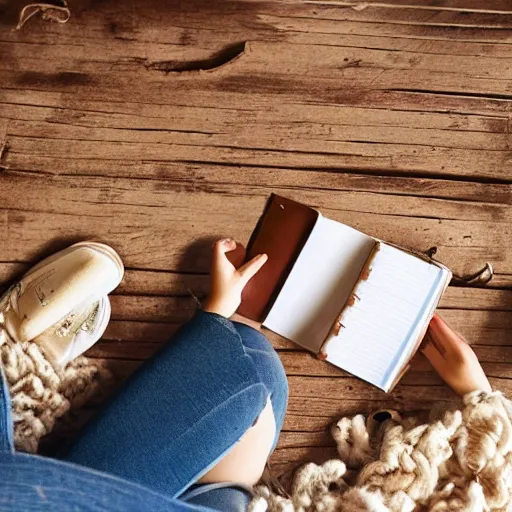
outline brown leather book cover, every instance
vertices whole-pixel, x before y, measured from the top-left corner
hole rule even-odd
[[[268,254],[268,260],[261,270],[251,280],[245,288],[242,297],[242,302],[238,310],[239,314],[255,321],[262,322],[272,306],[296,260],[308,238],[317,220],[319,213],[314,209],[286,198],[272,194],[262,215],[249,241],[247,252],[247,260],[261,253]]]

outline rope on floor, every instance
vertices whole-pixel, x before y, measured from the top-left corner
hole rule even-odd
[[[71,18],[71,13],[66,0],[61,0],[61,5],[58,5],[50,3],[32,3],[24,6],[20,13],[18,23],[15,30],[20,30],[25,24],[29,20],[36,15],[40,13],[42,20],[60,23],[62,24],[67,22]]]

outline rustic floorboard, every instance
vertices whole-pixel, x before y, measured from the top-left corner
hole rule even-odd
[[[112,244],[122,255],[127,267],[126,279],[112,298],[113,319],[103,339],[89,352],[91,357],[106,360],[120,381],[128,375],[194,313],[194,296],[203,297],[208,288],[209,245],[214,238],[229,235],[246,242],[270,192],[277,192],[320,208],[325,214],[381,238],[421,251],[437,246],[437,258],[460,274],[478,271],[488,261],[494,265],[495,277],[486,288],[449,287],[439,313],[470,340],[495,386],[512,393],[512,10],[508,1],[450,0],[390,0],[383,2],[219,0],[73,1],[71,21],[62,26],[32,19],[19,31],[14,31],[20,1],[0,0],[0,235],[0,281],[8,283],[39,258],[76,240],[92,238]],[[387,395],[316,359],[284,339],[268,333],[288,371],[291,393],[289,410],[279,445],[272,459],[276,472],[284,474],[305,459],[320,461],[334,454],[328,428],[337,417],[387,407],[421,411],[455,399],[420,355],[392,395]]]

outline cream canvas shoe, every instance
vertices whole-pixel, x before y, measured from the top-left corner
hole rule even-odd
[[[47,258],[28,271],[16,285],[9,290],[0,302],[0,309],[3,313],[5,327],[13,339],[19,342],[33,341],[39,345],[53,364],[63,366],[92,346],[104,333],[110,317],[110,304],[107,294],[114,290],[122,280],[124,269],[120,256],[109,246],[93,242],[83,242],[74,245]]]

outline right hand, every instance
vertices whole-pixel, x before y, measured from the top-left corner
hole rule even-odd
[[[242,291],[249,281],[261,268],[266,262],[268,258],[266,254],[260,254],[238,268],[228,259],[227,254],[237,248],[237,243],[231,239],[218,240],[214,245],[213,250],[211,272],[211,290],[209,295],[203,305],[203,309],[208,312],[216,313],[227,318],[231,317],[237,310],[241,302]]]

